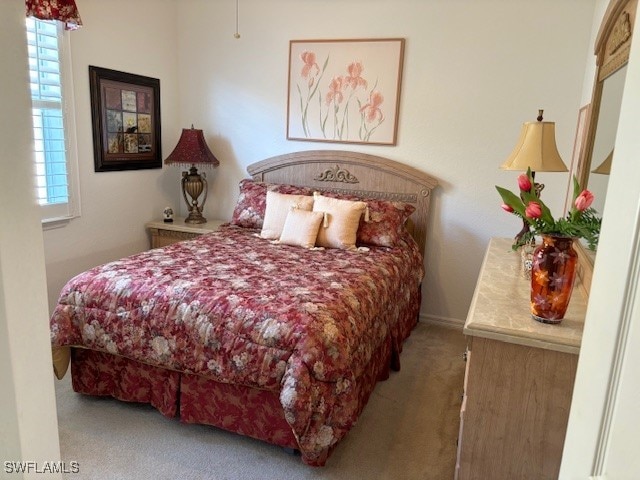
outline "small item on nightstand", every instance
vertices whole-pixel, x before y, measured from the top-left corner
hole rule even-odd
[[[163,219],[165,223],[172,223],[173,221],[173,209],[170,207],[166,207],[163,212]]]
[[[530,280],[533,261],[533,254],[536,247],[535,238],[533,238],[520,247],[521,254],[522,268],[522,273],[524,278]]]

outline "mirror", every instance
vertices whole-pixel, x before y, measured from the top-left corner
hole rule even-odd
[[[618,123],[633,29],[638,0],[611,0],[604,15],[595,43],[596,71],[591,102],[590,117],[587,125],[582,156],[579,160],[576,174],[581,186],[592,191],[595,196],[593,207],[602,214],[608,181],[608,171],[615,156],[614,146]],[[578,274],[586,291],[590,289],[595,253],[587,249],[583,243],[577,243],[580,262]]]
[[[613,159],[614,147],[627,68],[625,65],[605,79],[603,83],[600,105],[592,154],[592,159],[587,184],[589,189],[595,196],[593,207],[599,214],[603,213],[604,202],[606,195],[610,168]]]

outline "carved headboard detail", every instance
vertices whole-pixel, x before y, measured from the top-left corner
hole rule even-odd
[[[426,240],[431,192],[438,184],[436,179],[421,171],[388,158],[362,153],[337,150],[311,150],[291,153],[275,156],[248,166],[247,171],[255,180],[273,183],[289,184],[309,187],[317,190],[356,195],[365,198],[371,198],[409,203],[415,206],[416,210],[411,216],[407,226],[424,254]]]
[[[314,180],[320,181],[331,182],[354,183],[359,183],[358,179],[346,169],[342,169],[338,164],[334,168],[325,170],[314,177]]]

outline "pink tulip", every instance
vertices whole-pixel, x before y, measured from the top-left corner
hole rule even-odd
[[[515,210],[512,207],[506,204],[502,204],[501,207],[503,210],[509,213],[511,213]]]
[[[521,191],[529,192],[530,191],[532,186],[529,177],[525,174],[520,174],[518,177],[518,185]]]
[[[583,211],[590,207],[594,199],[594,195],[588,190],[583,190],[578,196],[575,201],[575,206],[578,211]]]
[[[529,218],[540,218],[542,214],[542,209],[539,203],[535,202],[529,202],[526,208],[525,209],[525,215]]]

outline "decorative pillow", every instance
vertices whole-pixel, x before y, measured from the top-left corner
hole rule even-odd
[[[264,217],[266,209],[266,193],[268,190],[286,194],[312,195],[313,191],[308,188],[282,184],[271,184],[263,182],[258,182],[251,179],[242,179],[239,184],[240,193],[230,223],[237,226],[254,229],[261,229],[263,225]]]
[[[366,208],[366,203],[361,201],[354,201],[332,198],[324,196],[314,191],[314,200],[313,211],[323,212],[325,218],[317,236],[316,244],[323,247],[331,248],[352,249],[356,249],[356,235],[360,220]]]
[[[283,228],[282,233],[279,239],[280,243],[308,248],[314,247],[320,226],[324,217],[323,212],[302,210],[297,208],[291,208],[288,213]]]
[[[405,227],[406,221],[415,210],[413,205],[402,202],[393,202],[378,200],[366,200],[369,213],[368,217],[368,221],[361,220],[357,236],[357,243],[377,246],[392,247],[397,244]]]
[[[375,199],[365,199],[353,195],[328,192],[322,194],[334,198],[366,201],[368,213],[367,220],[363,217],[360,221],[359,228],[357,234],[357,245],[365,245],[392,247],[397,244],[402,235],[406,221],[415,210],[414,206],[408,203]]]
[[[266,195],[266,208],[260,237],[267,239],[276,239],[280,238],[285,221],[290,210],[294,207],[302,210],[311,211],[313,206],[314,201],[312,196],[285,194],[267,190]]]

